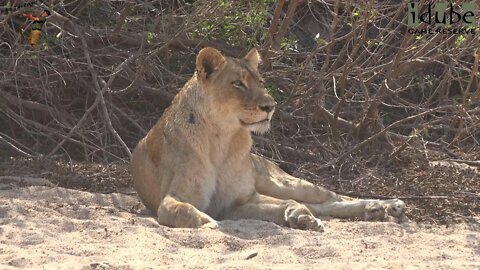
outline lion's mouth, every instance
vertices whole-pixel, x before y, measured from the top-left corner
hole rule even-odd
[[[270,129],[270,125],[271,119],[268,117],[263,120],[251,123],[248,123],[242,120],[240,120],[240,122],[243,127],[256,134],[262,134],[266,132]]]
[[[270,120],[268,117],[263,120],[256,122],[251,123],[247,123],[244,121],[240,119],[240,123],[244,126],[249,126],[265,123],[270,122]]]

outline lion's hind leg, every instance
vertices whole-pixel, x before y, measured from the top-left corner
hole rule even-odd
[[[402,201],[397,199],[387,200],[370,200],[352,199],[354,200],[346,201],[330,202],[318,204],[305,204],[312,212],[316,216],[327,216],[341,218],[359,218],[370,221],[382,221],[387,220],[389,216],[399,219],[404,218],[405,208],[405,203]]]
[[[245,204],[239,205],[230,210],[225,214],[224,219],[229,219],[233,220],[242,219],[255,219],[273,222],[282,226],[287,226],[292,228],[305,230],[324,231],[324,227],[321,221],[312,214],[306,206],[293,200],[282,200],[256,193]]]
[[[291,199],[299,202],[312,203],[321,203],[335,201],[341,201],[348,198],[339,195],[320,186],[311,183],[307,181],[290,175],[285,172],[274,163],[252,153],[252,160],[255,170],[255,186],[257,191],[262,194],[276,198],[286,200]]]

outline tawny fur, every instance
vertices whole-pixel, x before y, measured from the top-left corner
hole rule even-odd
[[[405,205],[401,200],[358,200],[342,196],[287,174],[272,162],[250,153],[252,143],[251,132],[263,133],[269,129],[275,103],[272,97],[267,94],[258,70],[260,59],[257,51],[253,49],[242,59],[226,57],[212,47],[200,50],[196,63],[196,72],[181,90],[156,124],[138,144],[133,153],[131,168],[135,189],[146,206],[156,213],[160,224],[172,227],[217,227],[217,220],[228,219],[260,219],[295,228],[322,231],[324,227],[317,217],[328,216],[345,218],[354,217],[383,220],[389,215],[396,217],[403,216]]]

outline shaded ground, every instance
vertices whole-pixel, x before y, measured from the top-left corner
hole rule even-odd
[[[475,167],[455,162],[449,162],[439,165],[431,162],[435,160],[445,160],[445,157],[433,152],[428,153],[428,160],[424,153],[412,150],[406,150],[400,161],[393,162],[383,171],[374,170],[357,178],[340,180],[335,176],[327,174],[319,176],[323,179],[316,182],[340,193],[369,197],[383,196],[388,197],[402,197],[407,204],[408,208],[407,216],[413,221],[448,225],[452,223],[469,222],[474,216],[480,216],[480,180],[480,170]],[[130,194],[134,193],[131,184],[130,173],[126,164],[119,163],[101,164],[82,162],[68,162],[61,160],[10,159],[4,158],[0,160],[0,176],[19,176],[42,177],[61,187],[99,193],[109,193],[118,192]],[[470,160],[480,160],[480,154],[468,156]],[[309,179],[308,176],[299,171],[296,175]]]

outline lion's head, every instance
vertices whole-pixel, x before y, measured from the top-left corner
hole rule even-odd
[[[229,127],[244,127],[251,131],[259,133],[263,133],[269,130],[271,118],[275,108],[276,102],[266,91],[263,80],[258,70],[258,65],[260,61],[260,57],[256,49],[252,49],[245,57],[240,59],[223,56],[217,49],[207,47],[201,50],[196,59],[197,79],[209,101],[213,110],[215,110],[215,114],[220,116],[223,122],[228,122]]]

